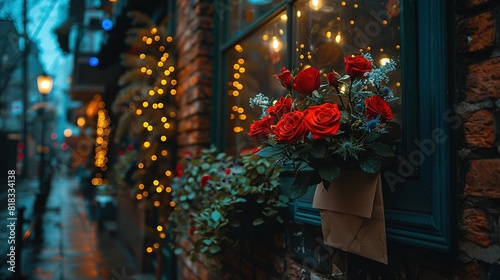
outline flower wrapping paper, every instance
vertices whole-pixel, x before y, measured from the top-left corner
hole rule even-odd
[[[388,264],[386,233],[381,180],[380,173],[372,174],[354,170],[352,171],[343,171],[341,176],[336,180],[332,182],[327,191],[321,183],[317,185],[313,201],[313,207],[319,209],[321,217],[323,238],[325,244],[338,249],[368,258],[381,263]]]

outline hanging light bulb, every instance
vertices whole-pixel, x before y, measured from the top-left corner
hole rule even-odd
[[[337,34],[335,38],[335,42],[338,44],[340,44],[342,37],[340,34]]]
[[[273,36],[271,42],[271,49],[275,52],[279,52],[281,50],[282,44],[278,38],[277,36]]]
[[[312,9],[316,11],[319,10],[320,6],[321,8],[321,4],[320,0],[311,0],[310,5]]]
[[[381,58],[379,62],[381,66],[383,66],[388,63],[390,62],[390,58],[384,57],[386,58]]]

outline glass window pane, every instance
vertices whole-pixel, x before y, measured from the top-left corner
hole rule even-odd
[[[226,151],[230,154],[236,154],[244,149],[253,147],[247,134],[251,123],[260,118],[263,111],[259,108],[250,108],[248,98],[255,97],[257,93],[262,93],[272,99],[276,99],[285,92],[273,75],[280,72],[281,67],[285,65],[286,55],[286,33],[285,35],[287,17],[281,14],[271,20],[263,26],[231,48],[224,54],[227,62],[226,74],[227,80],[225,92],[227,97],[226,142]]]
[[[394,92],[395,96],[401,98],[401,92],[400,31],[399,0],[372,1],[366,0],[352,0],[348,1],[330,0],[305,0],[297,2],[294,8],[294,22],[293,61],[292,69],[306,67],[310,65],[321,69],[322,74],[333,70],[345,75],[344,57],[350,55],[357,55],[364,52],[369,52],[376,63],[384,63],[384,59],[391,58],[397,62],[397,70],[390,73],[390,81],[388,85]],[[402,125],[401,99],[390,103],[395,117],[392,121]],[[326,83],[324,76],[322,83]]]
[[[229,2],[228,15],[229,13],[228,31],[226,39],[239,35],[243,29],[247,27],[258,19],[272,8],[284,0],[230,0]]]

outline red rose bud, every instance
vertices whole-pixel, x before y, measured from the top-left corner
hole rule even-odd
[[[273,131],[279,141],[293,142],[294,141],[303,138],[307,132],[304,126],[304,112],[300,111],[293,111],[284,115],[278,123],[274,126]]]
[[[292,99],[290,98],[281,97],[274,105],[267,108],[266,111],[267,111],[269,115],[273,116],[278,115],[276,116],[281,116],[291,111],[292,103]]]
[[[261,148],[257,147],[253,148],[251,148],[245,149],[240,152],[240,155],[245,155],[250,154],[254,155],[255,154],[261,150]]]
[[[370,72],[372,71],[373,67],[370,61],[364,57],[359,55],[358,56],[351,57],[353,56],[348,56],[344,58],[344,62],[346,67],[346,72],[351,78],[355,78],[364,76],[365,73]]]
[[[133,145],[131,144],[127,146],[127,150],[129,151],[133,151],[134,149]]]
[[[329,72],[327,75],[327,80],[329,85],[333,87],[337,87],[338,86],[338,82],[336,77],[335,72]]]
[[[224,172],[225,175],[229,175],[232,171],[230,168],[226,168]]]
[[[338,131],[340,127],[340,122],[341,114],[338,108],[338,104],[324,103],[324,104],[315,106],[311,106],[307,109],[304,120],[304,124],[305,128],[311,132],[314,139],[322,139],[331,136],[335,135]]]
[[[316,90],[320,87],[320,73],[318,69],[313,67],[308,68],[300,71],[295,77],[293,85],[293,89],[294,89],[301,94],[309,94]]]
[[[209,179],[210,181],[211,176],[207,174],[206,174],[202,176],[200,181],[200,185],[203,187],[205,187],[208,183]]]
[[[191,227],[190,229],[189,227],[188,234],[189,236],[193,236],[195,229],[195,227]]]
[[[369,119],[373,119],[377,118],[378,115],[380,115],[380,120],[392,120],[393,117],[392,110],[389,105],[388,102],[379,96],[372,96],[365,99],[365,108],[366,106],[365,116]]]
[[[120,150],[118,153],[118,156],[123,156],[124,155],[124,151]]]
[[[292,81],[292,76],[290,72],[286,67],[282,67],[281,72],[280,74],[274,74],[273,76],[279,80],[280,84],[284,87],[288,89],[290,89]]]

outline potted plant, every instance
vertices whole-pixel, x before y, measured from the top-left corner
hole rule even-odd
[[[276,225],[283,223],[283,209],[288,206],[288,197],[279,194],[279,172],[268,159],[255,155],[252,151],[243,152],[237,160],[213,148],[201,151],[200,156],[195,157],[188,153],[183,158],[177,169],[177,177],[172,199],[176,202],[175,210],[171,215],[170,223],[174,238],[172,244],[177,254],[185,253],[194,260],[201,261],[209,268],[222,268],[224,254],[229,252],[239,243],[240,239],[258,234],[271,234]],[[192,241],[188,246],[183,240]]]

